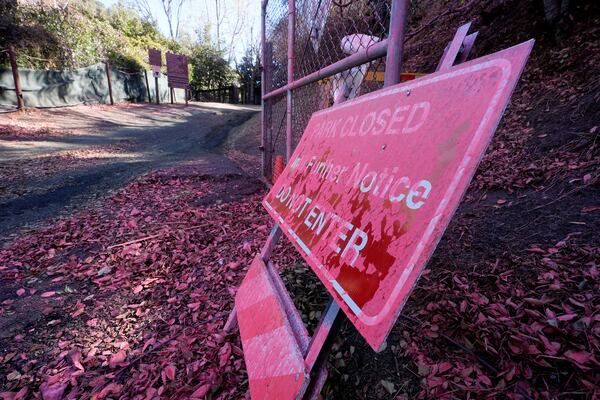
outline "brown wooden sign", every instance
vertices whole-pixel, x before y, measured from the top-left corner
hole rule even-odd
[[[161,67],[162,65],[162,55],[161,50],[152,48],[148,50],[149,65],[154,66]]]
[[[189,80],[188,61],[186,56],[177,54],[170,53],[166,53],[167,69],[168,85],[170,88],[174,88],[189,89]]]

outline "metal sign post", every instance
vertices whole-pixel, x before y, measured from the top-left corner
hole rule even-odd
[[[375,350],[380,350],[403,306],[456,209],[495,130],[532,48],[533,41],[454,67],[467,58],[477,34],[467,35],[469,24],[460,28],[445,52],[437,72],[402,84],[390,86],[399,74],[386,75],[386,88],[314,114],[286,168],[262,202],[276,224],[235,298],[240,312],[239,324],[247,365],[278,365],[287,360],[289,368],[282,370],[264,367],[257,373],[249,368],[250,391],[253,398],[317,398],[327,375],[325,360],[344,313]],[[272,249],[283,234],[288,237],[324,284],[333,298],[308,345],[303,325],[270,260]],[[275,318],[280,335],[261,346],[251,343],[253,325],[269,323],[275,314],[282,318]],[[255,318],[241,318],[252,298],[257,302],[272,297],[271,306],[252,313]],[[272,286],[255,284],[256,270],[268,275]],[[278,385],[278,376],[294,377],[286,389]],[[228,332],[236,325],[235,309],[224,327]],[[304,365],[300,368],[298,352],[302,354]]]
[[[153,74],[155,82],[155,96],[156,104],[160,104],[160,96],[159,83],[160,71],[160,67],[154,66],[153,67]]]
[[[144,69],[144,73],[146,88],[147,90],[148,102],[151,102],[151,94],[149,85],[148,74],[146,69]]]
[[[156,104],[160,104],[160,96],[159,83],[158,79],[160,76],[160,71],[162,64],[162,54],[160,50],[151,48],[148,51],[149,64],[151,65],[153,72],[155,84],[155,88]]]

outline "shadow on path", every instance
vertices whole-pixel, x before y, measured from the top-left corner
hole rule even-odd
[[[151,171],[192,161],[207,175],[219,176],[243,173],[236,164],[221,153],[220,149],[232,129],[242,124],[254,115],[255,110],[244,108],[226,108],[204,107],[196,105],[185,110],[185,114],[179,114],[179,121],[166,123],[161,121],[149,127],[111,129],[93,134],[65,136],[35,141],[32,148],[13,150],[4,148],[0,140],[0,154],[3,160],[13,158],[26,163],[29,158],[50,155],[58,150],[111,146],[123,147],[127,157],[120,157],[116,152],[114,158],[108,158],[99,164],[85,163],[78,167],[46,176],[23,179],[17,178],[19,190],[9,191],[0,197],[0,234],[6,238],[15,234],[21,229],[35,226],[48,219],[88,205],[93,201],[102,200],[112,191],[126,185],[138,177]],[[90,121],[90,126],[97,126],[97,121]],[[48,150],[48,143],[55,144]]]

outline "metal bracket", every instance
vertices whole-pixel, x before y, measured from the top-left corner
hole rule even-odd
[[[436,71],[442,71],[452,67],[452,66],[466,61],[471,50],[478,35],[478,31],[467,36],[467,33],[471,25],[471,22],[466,23],[458,28],[452,41],[448,43],[440,60],[436,69]]]
[[[328,357],[335,339],[340,329],[345,316],[341,311],[339,306],[332,298],[327,306],[318,326],[312,338],[307,352],[305,356],[305,364],[310,374],[311,379],[307,390],[304,399],[311,400],[318,398],[328,375],[326,366]]]

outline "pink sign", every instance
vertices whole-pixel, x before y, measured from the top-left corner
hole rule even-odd
[[[264,206],[299,250],[352,322],[375,350],[380,349],[456,209],[495,131],[532,48],[533,40],[516,46],[409,82],[386,88],[313,114],[301,140],[284,171],[263,201]]]

